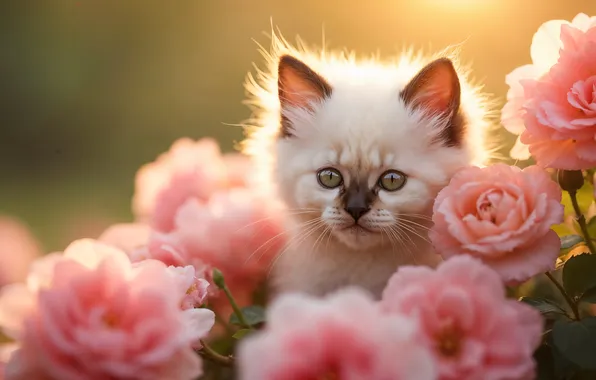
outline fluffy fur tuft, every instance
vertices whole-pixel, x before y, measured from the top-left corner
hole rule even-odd
[[[300,42],[295,48],[279,35],[273,34],[271,51],[262,50],[268,67],[247,78],[248,103],[255,112],[241,150],[254,158],[257,168],[256,179],[286,206],[290,243],[275,263],[274,283],[281,291],[303,291],[313,294],[323,294],[343,286],[358,285],[379,295],[389,277],[400,264],[435,265],[438,261],[426,238],[433,199],[456,171],[469,164],[485,165],[491,152],[486,139],[490,127],[487,97],[468,80],[468,69],[458,63],[456,48],[428,56],[408,51],[385,63],[373,58],[357,60],[353,53],[310,50]],[[383,187],[382,178],[390,182],[406,179],[403,186],[391,192]],[[338,176],[338,186],[325,187],[320,176]]]

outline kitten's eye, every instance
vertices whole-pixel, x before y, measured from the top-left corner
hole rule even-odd
[[[333,168],[325,168],[320,170],[317,174],[317,178],[320,185],[325,188],[330,189],[336,188],[343,183],[343,179],[340,172]]]
[[[394,170],[389,170],[382,174],[379,179],[379,186],[385,190],[391,192],[396,191],[402,188],[406,184],[407,177],[404,173]]]

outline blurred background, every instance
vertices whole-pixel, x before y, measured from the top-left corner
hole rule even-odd
[[[502,103],[507,89],[503,77],[516,67],[530,62],[529,51],[532,35],[543,22],[552,19],[572,19],[578,12],[596,15],[596,0],[384,0],[366,1],[180,0],[170,2],[146,0],[88,0],[16,1],[4,0],[0,5],[0,213],[18,218],[29,226],[46,251],[62,249],[73,239],[86,236],[94,237],[112,223],[131,220],[130,206],[135,172],[143,164],[151,161],[180,137],[216,137],[227,152],[242,138],[242,128],[225,125],[238,123],[249,117],[249,110],[241,103],[244,97],[243,81],[253,62],[262,63],[255,40],[268,47],[271,22],[292,42],[297,34],[310,44],[321,45],[323,31],[329,48],[350,48],[362,56],[378,52],[381,57],[389,57],[409,45],[429,49],[441,49],[449,45],[463,42],[463,61],[473,63],[474,74]]]

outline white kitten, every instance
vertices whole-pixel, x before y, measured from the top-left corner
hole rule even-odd
[[[270,72],[260,72],[257,81],[250,76],[247,87],[256,110],[254,125],[242,147],[259,163],[262,183],[274,185],[273,189],[287,208],[289,244],[274,263],[272,284],[279,291],[300,291],[321,295],[347,285],[361,286],[379,296],[388,279],[401,264],[435,265],[439,261],[427,240],[433,199],[458,169],[469,164],[483,164],[488,154],[484,141],[487,126],[484,97],[467,82],[463,71],[455,68],[452,59],[439,57],[427,59],[406,54],[391,65],[373,61],[361,61],[323,51],[318,54],[293,48],[283,40],[274,37],[274,52],[268,55]]]

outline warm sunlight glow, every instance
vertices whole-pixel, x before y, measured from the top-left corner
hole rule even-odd
[[[478,11],[487,11],[495,8],[499,2],[495,0],[422,0],[415,4],[425,8],[433,8],[456,13],[460,13]],[[413,2],[410,5],[415,6]]]

